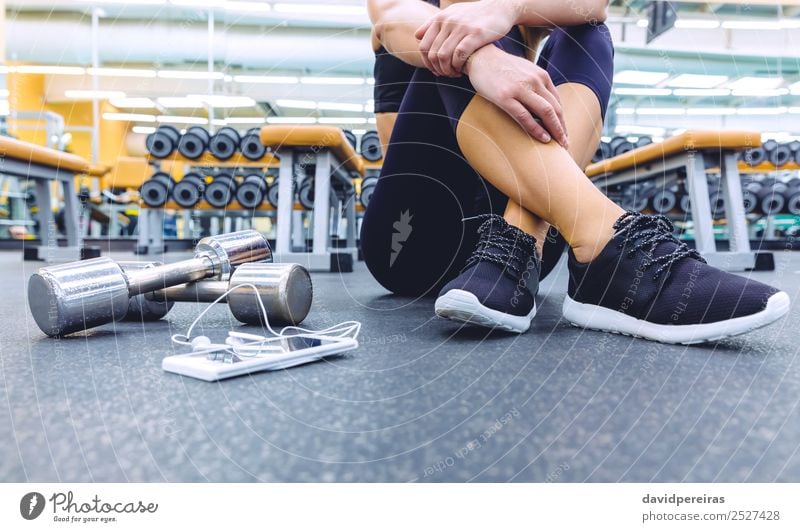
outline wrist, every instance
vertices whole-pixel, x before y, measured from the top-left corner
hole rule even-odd
[[[510,27],[520,24],[524,17],[525,6],[523,0],[490,0],[493,2],[498,13],[502,13],[507,17],[506,21]]]
[[[473,74],[476,68],[480,68],[480,65],[485,64],[490,64],[493,62],[493,58],[498,52],[503,53],[500,49],[493,44],[489,44],[480,48],[469,57],[466,62],[463,70],[466,75],[469,76]]]

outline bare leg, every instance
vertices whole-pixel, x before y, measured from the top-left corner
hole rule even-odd
[[[557,89],[563,106],[566,125],[572,140],[568,151],[579,168],[585,168],[589,163],[601,136],[602,121],[599,103],[595,94],[582,84],[569,83],[560,85]],[[510,199],[505,210],[504,217],[509,223],[536,237],[538,250],[541,256],[543,244],[549,225],[544,219],[521,207],[519,202],[514,199]]]
[[[599,104],[591,90],[579,84],[566,84],[558,87],[570,137],[570,152],[553,142],[543,144],[531,138],[506,113],[479,96],[473,98],[462,115],[456,133],[459,146],[470,164],[484,177],[516,204],[507,214],[511,216],[510,222],[538,238],[541,225],[535,218],[524,216],[526,211],[555,226],[568,242],[579,261],[590,262],[607,243],[613,234],[612,224],[625,212],[612,202],[587,179],[583,170],[597,143],[601,126]]]
[[[386,153],[393,128],[397,118],[397,113],[390,113],[376,113],[376,126],[381,144],[382,148],[382,153]]]

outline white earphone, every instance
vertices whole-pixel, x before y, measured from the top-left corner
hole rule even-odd
[[[273,353],[283,353],[283,347],[274,343],[294,337],[311,335],[338,338],[352,337],[357,338],[362,324],[357,321],[346,321],[324,329],[318,330],[308,329],[296,326],[286,326],[278,333],[270,326],[267,313],[256,286],[250,283],[243,283],[232,287],[205,308],[195,319],[189,327],[185,335],[176,334],[171,337],[171,341],[178,345],[191,347],[192,351],[182,356],[225,353],[225,360],[230,356],[251,357]],[[274,336],[266,336],[230,330],[224,344],[213,343],[207,336],[191,337],[192,332],[204,315],[211,309],[213,305],[221,301],[231,292],[242,287],[251,288],[260,308],[264,323],[267,329]],[[296,331],[291,334],[286,331]]]

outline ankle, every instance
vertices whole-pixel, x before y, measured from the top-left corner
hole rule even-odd
[[[600,231],[595,231],[580,238],[574,239],[570,244],[571,248],[576,260],[581,263],[587,263],[592,261],[602,252],[614,235],[613,226],[608,226],[606,230]]]
[[[615,232],[614,226],[619,218],[625,211],[619,208],[605,214],[597,219],[591,221],[587,220],[582,223],[581,227],[586,229],[579,234],[570,235],[568,242],[577,261],[581,263],[587,263],[593,261],[602,251],[613,237]]]
[[[583,264],[591,262],[598,256],[610,239],[586,244],[579,244],[571,246],[573,254],[578,262]]]

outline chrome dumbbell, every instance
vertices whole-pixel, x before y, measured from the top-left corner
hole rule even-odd
[[[237,265],[249,262],[272,262],[272,252],[266,239],[257,231],[248,230],[205,238],[199,241],[193,258],[174,263],[127,272],[116,262],[105,257],[42,268],[30,278],[28,285],[28,301],[30,310],[39,328],[48,336],[61,336],[121,319],[127,314],[130,298],[135,295],[185,283],[209,278],[226,279]]]
[[[170,311],[175,302],[157,301],[146,298],[144,294],[138,294],[129,299],[127,314],[121,319],[124,321],[153,321],[161,319]],[[160,266],[164,263],[153,261],[149,262],[139,261],[120,261],[118,264],[126,274]]]
[[[239,265],[227,281],[205,280],[174,286],[138,296],[132,299],[126,320],[159,319],[168,313],[174,302],[194,302],[213,303],[227,291],[233,289],[221,302],[227,303],[233,316],[243,323],[260,325],[263,321],[259,298],[264,306],[270,324],[295,325],[303,321],[310,310],[313,298],[313,288],[309,272],[301,264],[285,263],[252,263]],[[240,285],[253,285],[258,293],[258,300],[253,287]]]

